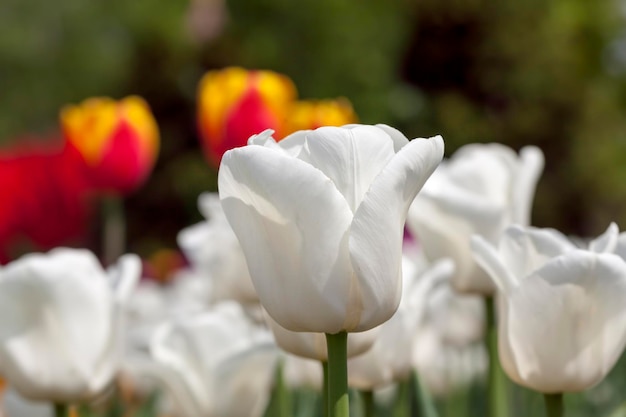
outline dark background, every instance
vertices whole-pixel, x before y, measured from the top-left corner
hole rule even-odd
[[[203,159],[196,130],[195,101],[197,83],[205,71],[232,65],[275,70],[292,77],[302,98],[348,97],[363,123],[386,123],[398,127],[410,137],[444,135],[447,157],[465,143],[498,141],[516,149],[533,143],[546,153],[546,168],[536,195],[533,223],[582,236],[598,235],[613,219],[626,228],[626,6],[616,1],[560,0],[547,1],[427,0],[414,1],[284,0],[167,0],[84,0],[43,1],[3,0],[0,4],[0,147],[11,147],[25,136],[58,137],[58,111],[66,103],[77,103],[90,96],[104,95],[116,98],[138,93],[150,103],[161,129],[162,149],[155,169],[147,184],[126,199],[129,249],[147,256],[164,247],[174,248],[177,230],[201,219],[195,204],[199,192],[216,189],[216,171]]]

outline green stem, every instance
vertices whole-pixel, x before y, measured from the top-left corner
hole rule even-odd
[[[347,379],[347,332],[341,332],[336,334],[326,334],[327,347],[328,353],[328,405],[329,417],[349,417],[349,401]]]
[[[417,405],[417,413],[412,413],[412,415],[416,415],[420,417],[438,417],[438,413],[431,395],[424,387],[420,382],[419,377],[415,369],[411,374],[411,384],[413,389],[414,395]]]
[[[278,364],[276,371],[275,388],[275,394],[278,412],[278,417],[290,417],[292,414],[292,410],[290,394],[285,383],[283,373],[284,365],[284,361],[281,360]]]
[[[487,316],[486,346],[488,350],[489,360],[488,388],[489,406],[489,415],[492,417],[505,417],[509,416],[508,409],[507,382],[499,361],[498,350],[497,327],[495,315],[495,301],[493,296],[487,296],[485,299],[486,312]]]
[[[546,417],[564,417],[563,393],[559,393],[557,394],[544,394],[545,405],[546,409]]]
[[[323,413],[324,417],[329,417],[329,413],[328,390],[328,377],[329,379],[328,370],[328,361],[321,361],[323,372],[323,376],[322,399],[322,405]]]
[[[103,258],[105,265],[113,264],[125,251],[126,229],[124,206],[123,198],[117,196],[105,196],[102,202],[102,214],[103,218],[102,243]]]
[[[411,417],[410,402],[411,401],[410,394],[409,381],[400,381],[397,385],[397,391],[395,400],[393,408],[393,417]]]
[[[363,405],[364,417],[376,417],[376,411],[373,391],[369,390],[362,390],[361,393],[362,403]]]
[[[68,404],[62,403],[55,403],[54,406],[54,416],[57,417],[69,417],[70,413],[70,407]]]

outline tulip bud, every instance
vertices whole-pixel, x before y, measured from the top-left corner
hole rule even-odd
[[[294,84],[288,77],[274,72],[262,70],[250,71],[237,67],[231,67],[221,70],[208,72],[201,81],[198,92],[198,119],[199,129],[207,159],[218,166],[224,152],[233,148],[244,146],[250,136],[271,127],[281,138],[285,133],[285,122],[287,111],[297,94]]]
[[[158,127],[147,104],[141,97],[129,96],[119,102],[108,98],[91,98],[76,106],[68,106],[63,109],[60,116],[62,128],[69,148],[75,148],[83,158],[87,169],[87,176],[94,187],[126,193],[135,189],[145,181],[153,166],[158,153],[159,143]]]
[[[272,341],[268,331],[250,322],[239,303],[225,302],[215,306],[212,310],[190,317],[181,316],[176,319],[165,323],[156,331],[151,343],[150,351],[153,358],[167,374],[154,376],[162,379],[170,394],[177,415],[185,417],[206,416],[234,417],[238,416],[261,417],[269,403],[271,383],[279,353]]]
[[[495,290],[493,283],[472,258],[469,241],[472,234],[477,234],[492,242],[496,242],[505,228],[511,224],[530,225],[530,214],[536,185],[543,168],[543,154],[540,149],[533,146],[524,147],[518,155],[512,149],[500,144],[469,144],[457,150],[452,158],[444,161],[435,172],[420,194],[412,204],[407,217],[407,226],[422,244],[427,257],[431,260],[450,257],[455,261],[456,271],[452,283],[458,292],[488,295],[493,294]]]
[[[409,140],[400,132],[388,126],[353,125],[341,127],[324,127],[311,131],[298,131],[277,143],[267,131],[250,138],[248,146],[228,151],[223,158],[218,175],[219,194],[224,212],[240,242],[254,286],[262,305],[278,324],[290,331],[335,334],[341,332],[359,332],[373,328],[389,319],[397,309],[401,294],[401,261],[404,224],[409,205],[443,157],[444,146],[442,137]]]
[[[325,126],[340,126],[348,124],[356,123],[358,119],[354,111],[350,102],[345,98],[341,98],[336,100],[302,101],[295,102],[291,109],[287,118],[288,129],[290,133],[300,130],[310,130]]]

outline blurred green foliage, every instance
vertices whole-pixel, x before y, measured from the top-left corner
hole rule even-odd
[[[215,190],[215,171],[201,158],[195,124],[195,88],[205,70],[232,65],[271,69],[287,74],[294,80],[303,98],[349,97],[363,123],[387,123],[398,127],[411,137],[443,134],[449,155],[465,143],[499,141],[517,149],[528,144],[540,145],[546,155],[546,170],[540,182],[534,212],[534,223],[585,236],[598,234],[613,219],[626,228],[626,106],[626,44],[624,6],[616,1],[558,0],[551,1],[421,0],[373,0],[365,3],[346,0],[231,0],[223,4],[223,27],[215,36],[201,40],[190,29],[190,0],[81,1],[65,0],[59,2],[4,0],[0,5],[0,144],[11,144],[23,135],[56,133],[58,111],[62,106],[94,95],[123,96],[136,93],[147,98],[159,122],[163,143],[161,156],[149,183],[127,200],[131,249],[145,255],[163,246],[174,247],[177,230],[200,219],[195,200],[200,191]],[[221,5],[220,0],[194,0],[198,3]]]

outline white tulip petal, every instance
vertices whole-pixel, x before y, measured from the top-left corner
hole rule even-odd
[[[445,170],[445,176],[450,185],[458,188],[454,193],[462,190],[475,199],[483,200],[484,204],[504,208],[510,204],[509,197],[509,191],[516,172],[517,156],[513,150],[503,145],[502,144],[473,144],[465,146],[456,151],[450,160],[442,165]],[[431,192],[431,187],[427,186],[425,191]]]
[[[500,325],[501,357],[507,373],[524,385],[542,392],[562,392],[583,390],[600,381],[614,365],[626,345],[626,313],[623,307],[623,301],[626,296],[626,263],[614,254],[598,254],[577,250],[553,259],[525,281],[509,299],[507,316]]]
[[[206,220],[212,221],[216,218],[224,218],[223,210],[221,206],[221,202],[219,198],[219,194],[215,192],[203,192],[198,198],[198,208],[200,212]]]
[[[346,316],[346,304],[352,272],[345,242],[352,218],[352,213],[345,199],[323,173],[305,162],[265,148],[252,146],[229,151],[224,155],[218,177],[220,196],[225,213],[242,246],[255,287],[262,303],[273,318],[284,327],[292,331],[335,332],[343,330],[340,324]],[[317,311],[316,317],[308,317],[309,311]],[[293,314],[301,310],[303,315]]]
[[[265,319],[271,330],[277,345],[282,349],[287,352],[300,357],[311,359],[318,361],[327,361],[328,359],[326,340],[325,334],[321,333],[299,332],[288,331],[273,320],[267,313]],[[347,344],[347,357],[349,358],[360,355],[370,349],[378,334],[378,327],[364,332],[354,333],[349,333]]]
[[[532,146],[526,146],[520,150],[521,165],[517,171],[518,175],[512,188],[513,195],[512,204],[512,222],[520,224],[525,226],[530,224],[531,211],[535,193],[536,185],[543,170],[544,162],[544,157],[542,152],[538,147]]]
[[[500,291],[506,294],[512,293],[519,284],[518,278],[511,273],[504,264],[495,248],[483,238],[477,234],[471,237],[471,247],[474,258],[479,265],[488,273]]]
[[[415,139],[401,149],[388,164],[372,183],[355,215],[350,232],[350,253],[358,281],[357,287],[364,304],[368,306],[357,328],[361,330],[373,327],[387,320],[396,310],[401,295],[401,259],[404,224],[409,206],[421,188],[443,158],[444,145],[441,136],[428,139]]]
[[[287,352],[300,357],[312,359],[319,361],[326,361],[328,360],[325,334],[321,333],[301,332],[293,332],[286,329],[281,326],[268,315],[265,319],[271,330],[277,345],[282,349]]]
[[[206,254],[206,244],[211,243],[211,237],[213,233],[210,227],[207,227],[207,222],[200,222],[182,229],[177,236],[177,243],[188,260],[195,265],[201,265],[204,263]]]
[[[141,277],[142,269],[141,259],[136,254],[125,254],[118,259],[117,263],[107,269],[107,273],[111,280],[115,300],[119,303],[125,303],[130,297]]]
[[[261,378],[265,387],[270,387],[267,377],[261,377],[248,368],[252,363],[236,359],[251,356],[244,352],[262,352],[267,345],[274,353],[271,358],[263,356],[271,377],[276,349],[267,330],[256,326],[248,319],[240,304],[233,302],[224,302],[217,305],[209,312],[189,318],[181,317],[174,322],[167,323],[158,329],[151,344],[151,355],[164,371],[155,374],[171,390],[179,409],[184,417],[226,415],[225,402],[231,402],[237,395],[242,404],[233,407],[249,404],[248,395],[255,396],[260,389],[258,379]],[[239,390],[252,389],[244,396]]]
[[[306,135],[308,131],[298,131],[291,134],[278,142],[272,136],[275,131],[268,129],[257,135],[253,135],[248,141],[248,145],[257,145],[266,147],[278,151],[283,152],[288,155],[294,157],[298,156],[304,143]]]
[[[394,155],[393,142],[383,130],[372,126],[356,126],[352,128],[322,127],[308,133],[305,145],[299,157],[322,171],[326,176],[332,180],[339,191],[345,198],[353,212],[355,212],[374,179],[387,164]]]
[[[623,232],[618,235],[616,246],[614,252],[616,254],[621,257],[621,258],[626,260],[626,232]]]
[[[53,396],[60,400],[91,394],[88,389],[93,371],[92,367],[101,361],[112,333],[113,299],[105,274],[96,258],[90,252],[81,250],[57,249],[47,255],[35,254],[25,256],[4,268],[0,277],[0,371],[19,383],[15,386],[23,395],[35,399],[49,399]],[[35,385],[32,379],[37,374]]]
[[[151,343],[151,353],[155,360],[181,376],[182,382],[195,400],[197,407],[203,410],[210,410],[214,405],[215,398],[207,392],[217,365],[235,352],[246,348],[252,344],[251,339],[253,328],[239,304],[234,302],[224,302],[215,306],[213,310],[189,319],[183,317],[174,322],[165,324],[157,330]]]
[[[476,224],[475,228],[482,229],[501,229],[505,213],[505,206],[503,202],[492,201],[488,199],[482,194],[474,192],[450,180],[447,174],[441,173],[442,166],[436,169],[431,178],[425,185],[423,190],[416,198],[417,206],[421,200],[429,200],[435,203],[439,209],[451,217],[459,217],[472,224]]]
[[[212,407],[214,411],[211,415],[223,417],[261,417],[269,403],[273,377],[279,354],[274,344],[269,343],[262,345],[257,345],[228,357],[216,367],[213,377],[214,384],[213,388],[216,393]]]
[[[421,192],[410,206],[406,224],[423,244],[424,253],[432,260],[443,258],[451,258],[454,262],[456,271],[452,279],[456,290],[462,292],[477,292],[491,295],[495,289],[493,282],[475,262],[470,249],[470,236],[476,233],[483,235],[490,235],[495,233],[501,221],[500,219],[494,219],[484,224],[490,228],[477,230],[480,225],[473,221],[468,221],[463,217],[449,214],[438,205],[429,199],[421,197]]]
[[[383,130],[392,138],[394,145],[394,152],[397,153],[403,147],[409,143],[408,139],[405,135],[395,128],[392,127],[385,124],[376,124],[375,126]]]
[[[203,416],[208,405],[204,401],[210,395],[203,389],[203,395],[198,401],[194,396],[194,392],[190,390],[186,379],[186,375],[173,368],[157,363],[158,371],[152,373],[150,377],[156,381],[167,393],[173,404],[175,404],[177,416],[184,417],[194,417]]]
[[[556,230],[552,229],[542,229],[531,227],[524,227],[517,225],[513,225],[506,229],[500,242],[500,252],[504,261],[509,267],[512,273],[520,280],[525,278],[533,271],[537,269],[554,257],[575,249],[575,246],[564,236]]]
[[[307,135],[312,131],[310,130],[301,130],[293,133],[280,140],[278,143],[281,149],[289,155],[293,157],[299,157],[306,140]]]
[[[613,222],[612,222],[604,233],[598,237],[592,240],[589,245],[589,250],[593,252],[600,253],[613,253],[617,247],[619,232],[618,226]]]
[[[316,360],[306,359],[295,355],[287,354],[282,356],[284,382],[288,389],[293,390],[298,390],[302,388],[306,390],[322,391],[323,381],[323,374],[322,363]]]
[[[203,353],[210,355],[210,351],[199,351],[194,344],[194,340],[188,336],[189,329],[186,327],[180,328],[178,323],[167,323],[156,330],[151,345],[151,354],[154,359],[178,379],[173,391],[177,396],[179,400],[184,399],[190,404],[194,405],[197,410],[206,410],[211,408],[211,398],[206,388],[206,382],[203,376],[205,369],[202,357],[197,356]],[[180,408],[190,407],[182,402]],[[212,332],[206,333],[213,336]]]
[[[251,136],[247,141],[248,145],[254,145],[263,146],[275,149],[279,148],[275,140],[272,135],[274,134],[274,130],[270,129],[267,129],[262,132]]]
[[[0,404],[2,404],[2,410],[5,414],[0,413],[1,416],[12,417],[54,417],[54,410],[53,405],[47,402],[35,401],[30,401],[22,396],[10,386],[0,391]]]

